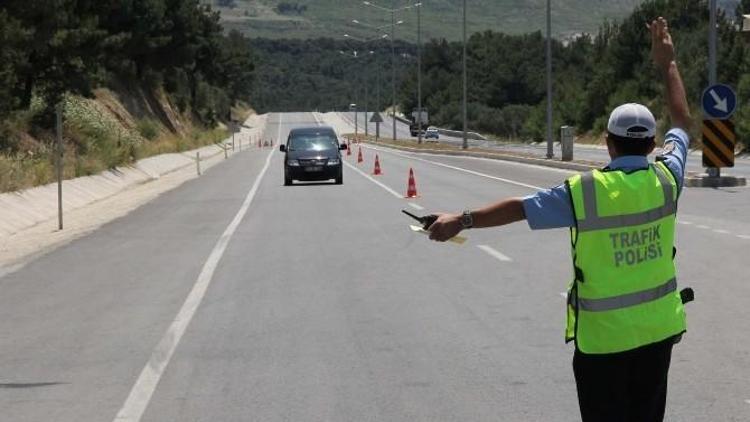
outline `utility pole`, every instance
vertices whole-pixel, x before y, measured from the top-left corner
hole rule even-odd
[[[547,87],[547,109],[546,113],[547,123],[547,152],[546,156],[549,160],[554,157],[553,149],[552,126],[553,122],[552,115],[552,78],[551,39],[551,0],[547,0],[547,10],[546,12],[547,28],[546,59]]]
[[[56,157],[57,169],[56,167],[58,190],[58,229],[63,231],[63,207],[62,194],[63,164],[63,156],[64,152],[63,141],[63,102],[62,101],[57,105],[56,116],[57,151]]]
[[[717,0],[709,0],[709,43],[708,72],[709,86],[714,86],[717,82]],[[709,177],[720,177],[721,172],[719,167],[707,167],[707,173]]]
[[[463,3],[463,62],[462,66],[463,76],[463,102],[462,106],[463,124],[463,138],[462,149],[468,149],[467,124],[467,34],[466,24],[467,6],[467,2],[464,0]]]
[[[423,136],[422,133],[422,101],[421,78],[422,69],[421,56],[421,13],[422,3],[419,3],[416,5],[417,9],[417,36],[418,58],[418,71],[417,75],[418,81],[418,128],[418,143],[421,144]]]
[[[395,0],[391,11],[391,46],[392,76],[392,113],[393,137],[394,142],[397,138],[396,129],[396,97],[395,80],[396,76],[395,67],[395,48],[394,44],[395,36]]]

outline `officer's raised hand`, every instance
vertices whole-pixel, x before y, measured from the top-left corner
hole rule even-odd
[[[669,32],[667,21],[662,17],[657,18],[650,24],[646,24],[651,34],[651,42],[652,46],[651,55],[655,65],[661,70],[667,69],[675,59],[675,51],[671,36]]]

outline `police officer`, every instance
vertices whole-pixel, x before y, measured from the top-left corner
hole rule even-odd
[[[662,154],[651,164],[646,157],[655,149],[656,122],[650,111],[641,104],[623,104],[612,111],[607,126],[607,147],[612,160],[605,168],[576,175],[567,179],[563,185],[522,198],[507,199],[474,211],[465,211],[461,214],[441,214],[429,228],[431,240],[445,241],[464,229],[498,226],[526,219],[531,229],[570,227],[574,275],[568,291],[566,341],[575,341],[573,364],[582,421],[612,422],[623,421],[651,422],[663,420],[672,347],[686,330],[685,314],[673,264],[676,206],[683,183],[691,120],[687,102],[666,20],[660,17],[647,25],[652,41],[652,59],[666,86],[666,98],[672,125],[666,136]]]

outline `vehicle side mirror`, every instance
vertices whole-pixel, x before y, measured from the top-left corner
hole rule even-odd
[[[339,149],[342,150],[347,150],[348,148],[346,143],[343,143],[339,145]]]
[[[286,146],[284,144],[280,144],[282,145],[279,145],[279,150],[282,152],[286,152]]]

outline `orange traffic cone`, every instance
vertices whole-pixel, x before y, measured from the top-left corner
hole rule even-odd
[[[346,155],[349,156],[351,156],[352,155],[351,150],[351,144],[349,140],[347,138],[347,151]]]
[[[409,173],[409,175],[407,191],[405,198],[413,198],[418,197],[414,175],[413,170],[414,169],[410,168]]]
[[[378,156],[376,153],[376,157],[375,159],[373,175],[380,175],[382,174]]]
[[[357,163],[362,163],[364,161],[363,158],[361,147],[359,147],[358,152]]]

